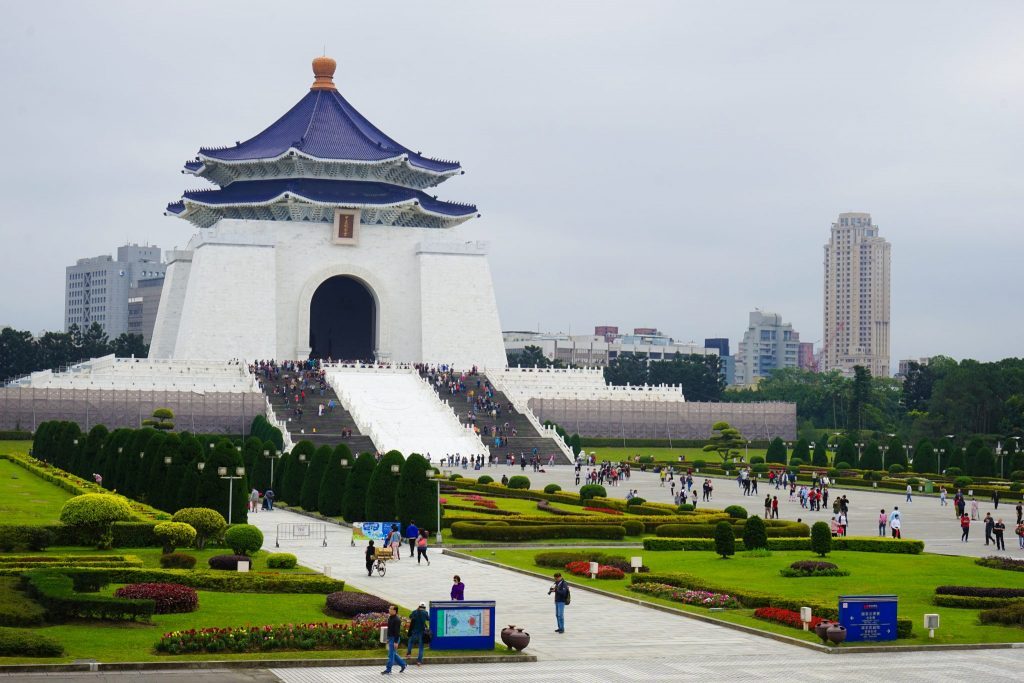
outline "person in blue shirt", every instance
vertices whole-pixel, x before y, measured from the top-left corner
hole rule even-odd
[[[415,524],[414,520],[410,520],[410,522],[406,529],[405,534],[409,547],[409,558],[413,557],[416,553],[416,542],[419,535],[419,530]]]

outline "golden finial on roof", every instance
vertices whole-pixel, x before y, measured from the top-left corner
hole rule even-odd
[[[336,61],[330,57],[324,56],[318,56],[312,62],[312,67],[315,78],[310,90],[336,90],[333,79],[336,68]]]

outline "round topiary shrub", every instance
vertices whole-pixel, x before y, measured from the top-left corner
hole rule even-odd
[[[643,521],[628,519],[616,523],[626,529],[626,536],[642,536],[645,530],[645,526]]]
[[[872,481],[882,481],[885,476],[885,472],[878,470],[872,470],[865,473],[865,479],[868,479]]]
[[[1024,470],[1016,470],[1010,473],[1009,478],[1012,481],[1024,481]]]
[[[906,468],[902,465],[898,463],[892,463],[888,468],[889,474],[899,474],[905,472]]]
[[[966,476],[959,476],[954,480],[953,487],[962,489],[969,487],[973,484],[973,478]]]
[[[652,464],[655,460],[653,455],[642,455],[638,457],[637,462],[644,464]]]
[[[681,505],[677,508],[679,512],[691,512],[695,510],[695,505],[688,503]]]
[[[233,551],[236,555],[252,555],[259,551],[262,547],[264,539],[263,535],[259,528],[248,524],[230,526],[225,533],[224,538],[225,542]]]
[[[561,490],[561,488],[558,484],[553,483],[546,485],[543,489],[545,493],[552,494],[557,492]]]
[[[346,591],[339,591],[326,595],[326,608],[336,616],[351,617],[361,613],[374,612],[388,612],[391,603],[372,594]]]
[[[477,483],[482,484],[489,484],[494,482],[494,479],[488,475],[483,475],[477,478]]]
[[[195,556],[182,553],[173,552],[168,554],[164,554],[160,556],[160,567],[167,569],[193,569],[197,561]]]
[[[811,529],[811,547],[812,551],[823,557],[831,551],[831,545],[832,537],[829,525],[823,521],[819,521],[814,523]]]
[[[1024,490],[1024,483],[1020,482],[1015,482],[1010,485],[1009,490],[1012,492],[1019,492]]]
[[[766,463],[758,463],[751,466],[752,471],[759,474],[763,474],[768,472],[770,468]]]
[[[449,481],[456,481],[461,478],[461,475],[457,474],[451,474],[449,477]]]
[[[114,597],[129,599],[147,599],[152,600],[156,603],[155,613],[160,614],[183,613],[194,611],[198,605],[198,596],[196,590],[190,587],[177,584],[163,583],[141,583],[139,584],[129,584],[117,589],[114,593]]]
[[[191,525],[180,522],[165,522],[153,526],[153,533],[161,543],[163,547],[163,553],[168,554],[172,553],[176,547],[188,547],[193,543],[196,537],[196,531]]]
[[[133,516],[131,508],[123,497],[107,494],[84,494],[72,498],[65,502],[60,513],[60,521],[73,528],[85,544],[95,544],[98,549],[109,549],[112,544],[111,526],[114,522],[131,520]]]
[[[184,508],[173,514],[172,521],[188,524],[196,531],[195,545],[199,549],[203,549],[207,541],[219,539],[227,525],[226,521],[220,513],[210,508]]]
[[[799,467],[805,464],[801,458],[795,457],[791,457],[789,463],[789,467],[795,468]]]
[[[845,461],[841,461],[835,465],[835,470],[846,470],[851,469],[851,465]]]
[[[742,538],[746,550],[750,550],[767,548],[767,534],[765,524],[759,516],[755,515],[748,519],[743,529]]]
[[[731,517],[737,519],[746,519],[748,516],[746,509],[738,505],[730,505],[723,510]]]
[[[239,561],[252,562],[250,557],[243,555],[217,555],[209,558],[208,563],[210,568],[215,570],[236,571]]]
[[[526,490],[530,488],[530,481],[528,477],[521,475],[515,475],[509,479],[507,487],[511,489],[519,489]]]
[[[268,568],[277,569],[294,569],[297,565],[297,559],[295,555],[288,553],[270,553],[267,557],[266,563]]]
[[[724,560],[730,556],[735,554],[735,537],[732,525],[725,521],[719,521],[715,528],[714,534],[715,550]]]
[[[915,487],[920,485],[920,481],[918,478],[914,477],[910,477],[905,480],[907,484],[908,484]]]
[[[699,459],[693,462],[694,469],[701,469],[706,468],[707,464],[705,460]]]
[[[627,507],[644,505],[647,502],[646,499],[636,496],[626,501],[626,505]]]
[[[607,492],[604,486],[596,484],[583,485],[580,489],[579,494],[581,500],[589,500],[596,497],[607,497]]]
[[[765,463],[765,457],[758,455],[750,456],[749,463],[753,465]]]

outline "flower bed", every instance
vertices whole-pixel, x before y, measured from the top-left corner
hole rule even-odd
[[[625,575],[623,571],[617,567],[598,564],[597,579],[622,579]],[[590,576],[590,561],[574,561],[566,564],[565,569],[574,575],[588,577]]]
[[[788,568],[780,569],[780,574],[784,577],[825,577],[848,576],[850,571],[840,569],[834,563],[823,561],[807,560],[793,562]]]
[[[191,612],[198,608],[198,599],[197,592],[192,588],[176,584],[164,583],[141,583],[137,584],[129,584],[118,589],[113,593],[116,598],[139,599],[149,599],[155,602],[155,614],[165,614]]]
[[[606,514],[611,515],[620,515],[625,514],[620,511],[602,507],[593,507],[587,506],[583,507],[584,511]]]
[[[630,586],[628,590],[685,604],[711,608],[736,608],[742,606],[735,598],[728,594],[694,590],[681,589],[670,585],[651,582],[637,583]]]
[[[762,607],[755,610],[754,617],[777,623],[799,629],[803,629],[803,623],[799,613],[791,610],[769,607]],[[809,626],[811,630],[820,623],[825,620],[820,617],[812,616]]]
[[[990,568],[1014,571],[1024,571],[1024,560],[1019,560],[1007,557],[995,556],[989,556],[974,560],[976,564],[981,566]]]
[[[379,628],[366,624],[313,623],[221,628],[194,629],[165,633],[155,646],[157,652],[170,655],[197,653],[233,652],[238,653],[283,650],[361,650],[379,648]]]
[[[482,507],[494,510],[498,509],[497,504],[491,500],[483,499],[481,500],[477,500],[473,502],[473,506]]]

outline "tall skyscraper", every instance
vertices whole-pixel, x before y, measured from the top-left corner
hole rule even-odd
[[[855,365],[865,366],[875,376],[890,376],[890,244],[881,236],[869,213],[841,213],[837,222],[832,224],[830,242],[824,246],[824,315],[822,371],[839,370],[851,376]]]

